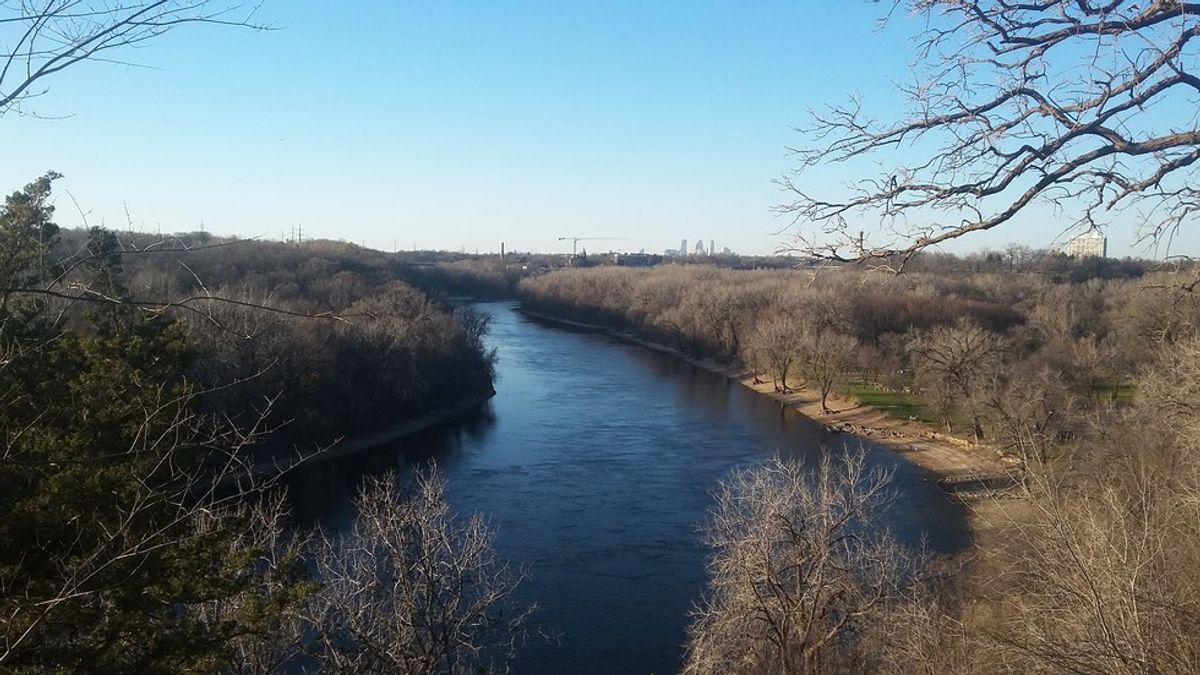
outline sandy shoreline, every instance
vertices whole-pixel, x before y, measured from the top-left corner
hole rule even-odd
[[[771,382],[755,382],[754,374],[747,372],[732,372],[723,364],[711,360],[694,358],[668,346],[648,341],[631,332],[560,318],[521,308],[521,313],[538,320],[598,332],[681,359],[695,366],[737,381],[758,393],[769,397],[826,427],[832,433],[845,433],[887,447],[934,475],[942,487],[959,498],[990,497],[997,488],[1012,484],[1010,475],[994,449],[941,433],[918,422],[899,419],[849,397],[831,393],[828,403],[831,413],[825,414],[821,409],[819,392],[807,387],[800,387],[787,394],[776,391]]]

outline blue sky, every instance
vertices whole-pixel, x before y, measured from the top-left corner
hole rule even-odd
[[[60,185],[81,205],[90,224],[166,232],[205,228],[213,233],[277,238],[299,224],[307,236],[349,240],[384,249],[430,248],[493,251],[504,241],[510,250],[570,250],[559,236],[624,237],[598,246],[656,251],[700,238],[747,253],[768,253],[788,243],[785,221],[770,211],[786,197],[772,181],[793,165],[786,152],[809,109],[859,92],[873,109],[885,111],[900,103],[894,82],[907,79],[909,22],[875,33],[879,5],[866,2],[444,2],[266,0],[258,18],[279,28],[270,32],[188,27],[126,57],[145,67],[85,63],[50,81],[51,91],[32,105],[41,118],[8,115],[0,119],[0,188],[12,190],[51,168],[67,175]],[[1036,247],[1052,245],[1061,228],[1047,227],[1042,214],[949,246],[959,252],[1018,241]],[[60,225],[78,225],[82,217],[64,191],[58,202]],[[1130,253],[1131,235],[1113,231],[1112,253]]]

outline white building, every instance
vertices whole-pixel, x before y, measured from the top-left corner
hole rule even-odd
[[[1065,251],[1067,255],[1080,258],[1089,256],[1100,257],[1106,257],[1107,251],[1107,238],[1097,229],[1092,229],[1085,233],[1073,238],[1066,244]]]

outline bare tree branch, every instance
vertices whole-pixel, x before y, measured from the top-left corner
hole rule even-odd
[[[797,250],[818,258],[840,261],[899,258],[902,262],[919,250],[972,233],[998,227],[1033,207],[1048,205],[1072,218],[1076,226],[1108,226],[1121,214],[1138,214],[1143,222],[1137,235],[1148,242],[1167,238],[1192,217],[1197,207],[1196,163],[1200,158],[1200,126],[1194,113],[1200,81],[1195,74],[1200,4],[1165,0],[1108,2],[1104,6],[1061,0],[1020,4],[995,0],[895,0],[892,12],[903,7],[928,27],[916,40],[915,81],[905,89],[911,106],[902,120],[882,121],[868,117],[858,99],[815,113],[795,153],[800,165],[780,181],[793,198],[777,210],[794,218]],[[853,180],[841,194],[818,194],[808,180],[809,170],[838,166],[867,175]],[[885,170],[865,168],[868,159]]]
[[[191,24],[234,26],[263,30],[271,28],[253,21],[257,6],[246,8],[238,3],[225,3],[208,0],[121,0],[114,2],[95,0],[1,0],[0,5],[0,117],[10,111],[22,112],[23,104],[47,91],[44,81],[59,72],[83,61],[121,62],[118,55],[125,50],[143,45],[180,26]]]

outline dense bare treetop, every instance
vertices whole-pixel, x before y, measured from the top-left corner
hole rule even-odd
[[[82,61],[112,61],[121,59],[122,50],[144,44],[175,28],[187,24],[212,24],[266,28],[252,23],[253,9],[247,10],[240,3],[205,0],[0,0],[0,117],[9,111],[26,112],[21,104],[47,91],[45,79]]]
[[[815,113],[798,149],[799,168],[783,180],[794,199],[779,209],[796,217],[798,248],[819,257],[845,261],[909,255],[928,246],[1001,225],[1034,204],[1049,204],[1066,222],[1081,226],[1105,226],[1122,213],[1138,217],[1141,240],[1166,240],[1200,208],[1200,192],[1194,166],[1200,154],[1196,99],[1200,89],[1195,38],[1200,32],[1200,4],[1172,0],[1038,0],[1019,2],[999,0],[895,0],[889,17],[906,10],[925,26],[915,40],[914,82],[903,88],[910,105],[901,119],[870,118],[859,99]],[[806,170],[838,164],[873,167],[837,195],[817,194]]]

